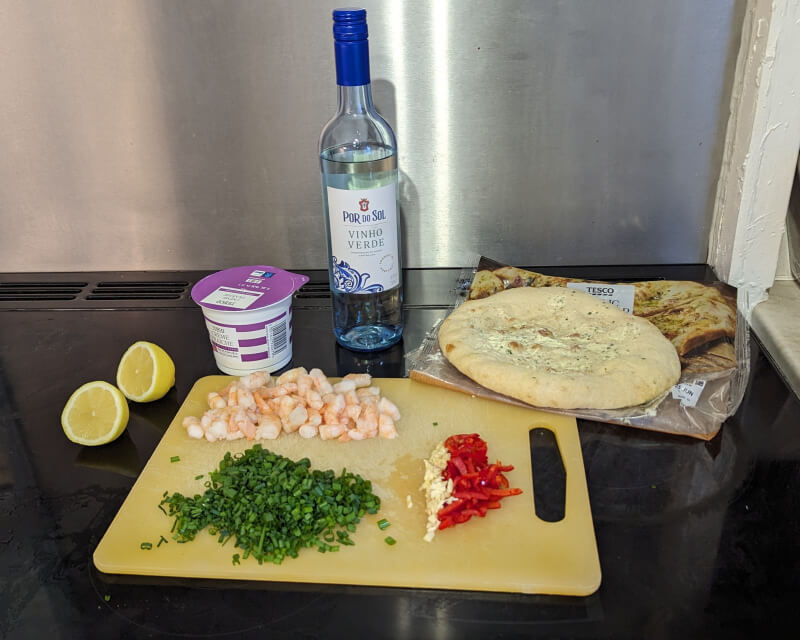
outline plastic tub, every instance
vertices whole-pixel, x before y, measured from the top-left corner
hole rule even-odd
[[[192,299],[202,308],[217,366],[225,374],[243,376],[258,370],[273,372],[285,366],[292,359],[292,338],[291,307],[293,294],[308,281],[309,277],[270,266],[257,265],[236,267],[211,274],[196,283],[191,290]]]

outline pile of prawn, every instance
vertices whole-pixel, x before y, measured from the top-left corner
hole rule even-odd
[[[380,389],[371,385],[372,379],[368,373],[349,374],[336,383],[331,383],[321,370],[299,367],[287,371],[275,378],[266,372],[259,371],[240,378],[218,392],[210,392],[207,397],[208,409],[202,417],[190,416],[183,419],[189,437],[213,441],[245,438],[249,440],[275,439],[282,433],[298,432],[301,437],[340,441],[361,440],[378,436],[391,439],[397,436],[395,424],[401,417],[399,410],[391,401],[380,395]]]

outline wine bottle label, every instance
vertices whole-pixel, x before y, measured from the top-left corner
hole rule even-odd
[[[331,242],[331,257],[334,285],[337,290],[348,293],[371,294],[391,289],[399,284],[400,280],[398,255],[396,182],[382,187],[350,190],[327,187]]]

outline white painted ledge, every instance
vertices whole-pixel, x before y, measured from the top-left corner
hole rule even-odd
[[[751,317],[751,328],[763,345],[784,379],[798,397],[800,397],[800,283],[793,280],[777,280],[770,289],[768,299],[755,305]]]
[[[767,291],[775,279],[778,257],[800,140],[800,0],[748,0],[732,92],[730,114],[709,242],[708,261],[719,277],[739,290],[739,308],[749,320],[754,307],[767,297]]]

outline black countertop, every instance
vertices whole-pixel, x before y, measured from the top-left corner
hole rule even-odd
[[[781,630],[794,622],[800,589],[800,429],[797,401],[753,340],[750,384],[740,409],[710,442],[585,421],[578,422],[603,577],[599,591],[584,598],[423,590],[105,576],[95,569],[90,556],[195,379],[217,372],[200,311],[185,294],[200,273],[53,274],[0,274],[0,638],[115,638],[192,637],[315,638],[338,637],[408,638],[619,637],[641,638],[704,637],[745,638]],[[324,274],[309,272],[313,279],[294,304],[294,363],[318,366],[333,376],[364,369],[377,376],[404,376],[404,354],[418,346],[425,333],[446,313],[459,270],[407,271],[407,328],[402,345],[372,356],[339,349],[332,337]],[[176,385],[164,399],[149,405],[132,405],[128,429],[120,439],[104,447],[84,448],[65,440],[58,418],[68,395],[83,382],[96,379],[113,381],[117,362],[127,346],[141,338],[161,344],[177,362]],[[546,272],[612,280],[656,278],[709,279],[706,266],[551,269]]]

